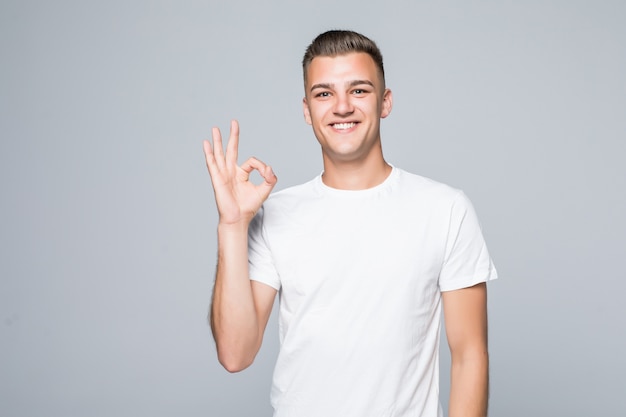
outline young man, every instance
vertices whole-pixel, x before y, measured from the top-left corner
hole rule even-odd
[[[232,373],[249,367],[259,349],[276,294],[280,293],[279,317],[281,346],[275,370],[271,397],[276,417],[375,417],[442,416],[439,401],[438,356],[441,303],[452,360],[450,416],[485,416],[487,411],[488,377],[486,281],[497,278],[472,207],[461,191],[388,165],[382,154],[379,122],[392,110],[392,93],[385,85],[382,55],[372,40],[351,31],[329,31],[318,36],[307,49],[303,62],[305,93],[303,104],[305,121],[311,125],[322,150],[324,173],[307,183],[269,195],[277,180],[270,167],[253,157],[237,167],[238,125],[233,121],[225,153],[219,129],[213,128],[213,145],[205,141],[204,148],[219,212],[218,261],[210,321],[221,364]],[[260,185],[250,183],[249,174],[256,169],[264,180]]]

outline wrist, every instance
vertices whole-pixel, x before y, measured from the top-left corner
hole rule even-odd
[[[235,221],[223,221],[221,218],[217,226],[219,234],[246,233],[247,234],[248,229],[251,219],[242,219]]]

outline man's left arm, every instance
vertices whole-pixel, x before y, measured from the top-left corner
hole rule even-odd
[[[456,290],[442,292],[444,315],[447,338],[451,354],[451,379],[449,409],[449,417],[482,417],[487,416],[489,367],[487,332],[487,292],[485,282],[470,287]]]

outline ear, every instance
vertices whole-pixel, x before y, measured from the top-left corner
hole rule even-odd
[[[390,89],[385,89],[383,96],[382,106],[381,113],[381,118],[386,118],[390,113],[392,109],[393,101],[392,93]]]
[[[306,97],[304,97],[302,103],[303,101],[303,110],[305,122],[310,125],[312,125],[312,122],[309,107]]]

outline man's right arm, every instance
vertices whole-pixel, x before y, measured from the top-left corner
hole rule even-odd
[[[261,345],[265,328],[269,318],[277,290],[269,286],[249,279],[247,249],[247,225],[218,225],[218,262],[211,311],[210,321],[220,363],[230,372],[238,372],[251,365]]]
[[[216,342],[219,362],[230,372],[236,372],[244,369],[251,364],[261,345],[264,331],[271,312],[277,290],[266,285],[250,280],[248,266],[248,227],[252,219],[270,193],[277,180],[270,167],[255,158],[249,158],[242,166],[237,166],[237,159],[239,128],[237,122],[233,120],[227,149],[224,153],[220,132],[217,128],[213,128],[213,146],[206,140],[204,146],[207,166],[210,174],[220,218],[218,228],[218,261],[210,317],[211,328]],[[262,184],[256,185],[249,180],[249,174],[256,169],[264,180]]]

